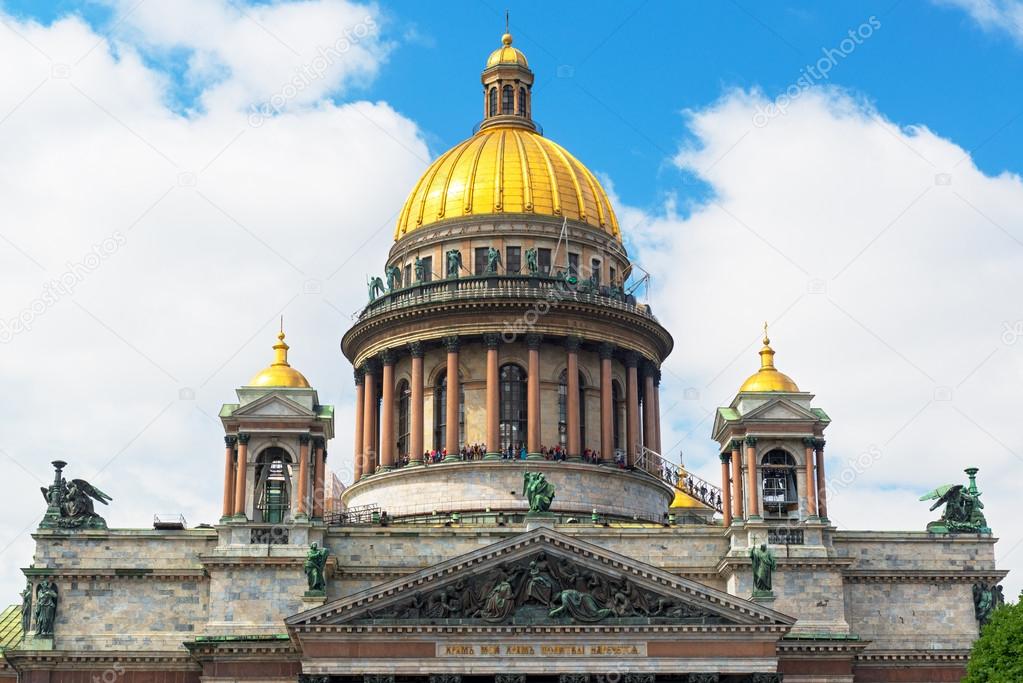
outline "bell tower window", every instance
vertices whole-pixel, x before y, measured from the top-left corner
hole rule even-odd
[[[261,452],[256,461],[256,521],[274,524],[283,523],[290,507],[291,461],[290,456],[280,447],[271,447]]]
[[[502,89],[502,95],[501,114],[514,114],[514,88],[510,85],[505,85]]]
[[[518,111],[518,115],[523,117],[527,116],[527,108],[526,104],[527,100],[526,90],[523,86],[519,88]]]
[[[489,91],[488,98],[488,115],[493,116],[497,115],[497,102],[498,96],[496,87],[491,87]]]

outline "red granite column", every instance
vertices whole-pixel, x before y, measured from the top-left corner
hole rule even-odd
[[[326,465],[327,453],[325,447],[325,441],[322,437],[317,437],[314,442],[315,449],[314,460],[315,471],[313,489],[312,517],[316,519],[322,519],[324,513],[326,470]]]
[[[627,460],[626,465],[631,468],[635,466],[640,452],[640,444],[639,393],[638,368],[639,356],[634,352],[627,352],[625,360],[627,371],[627,386],[626,390],[627,398],[627,441],[626,446]]]
[[[225,441],[225,457],[224,490],[223,497],[222,518],[226,519],[230,517],[233,511],[234,501],[235,462],[235,445],[237,442],[237,437],[229,435],[224,437]]]
[[[600,382],[601,416],[601,434],[600,457],[602,462],[614,462],[614,445],[613,438],[614,412],[612,385],[612,358],[615,348],[613,344],[605,343],[600,346],[601,369]]]
[[[656,402],[654,384],[654,375],[655,367],[648,361],[644,366],[643,417],[643,445],[650,450],[656,452]]]
[[[238,449],[236,469],[236,475],[234,491],[235,496],[234,501],[234,516],[242,519],[246,518],[245,510],[246,502],[247,447],[251,436],[247,433],[238,433]]]
[[[483,459],[492,460],[501,459],[500,439],[499,354],[500,334],[488,334],[483,338],[487,350],[486,365],[486,446],[487,452]]]
[[[299,458],[298,484],[297,488],[298,512],[300,516],[307,517],[309,513],[309,492],[308,490],[310,477],[309,470],[309,464],[310,456],[309,454],[310,434],[300,434],[299,439],[300,443]]]
[[[382,378],[382,411],[380,432],[381,470],[385,472],[394,468],[394,454],[396,445],[394,423],[394,369],[395,357],[393,353],[386,351],[380,354],[383,367]]]
[[[727,527],[730,526],[732,518],[731,501],[731,492],[729,468],[730,456],[727,452],[719,453],[721,465],[722,511],[723,519],[723,526]]]
[[[408,344],[411,356],[411,377],[412,375],[410,402],[411,413],[410,432],[410,465],[419,465],[423,464],[424,442],[424,381],[423,362],[424,350],[421,341]]]
[[[807,505],[806,513],[808,518],[816,518],[818,513],[817,508],[817,499],[815,475],[814,471],[815,451],[815,440],[807,437],[804,441],[805,450],[804,454],[805,462],[806,495]]]
[[[357,482],[362,476],[363,471],[364,435],[364,372],[357,368],[354,372],[355,390],[354,443],[354,450],[353,454],[354,464],[353,482]]]
[[[578,356],[580,341],[579,337],[568,337],[565,343],[567,358],[566,362],[567,386],[566,406],[567,410],[566,420],[567,434],[567,456],[574,460],[581,460],[581,447],[580,410]]]
[[[374,362],[368,362],[363,366],[364,378],[363,443],[363,477],[373,475],[376,469],[377,451],[377,408],[378,404],[377,397],[377,368]]]
[[[819,516],[822,521],[828,521],[825,469],[824,448],[826,442],[822,438],[815,441],[816,451],[816,477],[817,489],[818,511]]]
[[[733,521],[743,519],[742,469],[741,468],[741,444],[740,440],[736,439],[731,441],[731,460],[732,482],[732,506],[733,504],[732,517]]]
[[[747,519],[752,520],[757,520],[761,519],[760,510],[760,499],[758,485],[758,481],[756,457],[756,447],[757,439],[752,436],[747,436],[745,440],[747,448],[747,496],[748,502]]]
[[[542,340],[541,335],[532,334],[525,336],[528,349],[527,406],[527,459],[542,459],[541,451],[540,396],[540,365],[539,352]]]
[[[447,348],[446,399],[446,421],[445,444],[447,454],[443,460],[447,461],[456,461],[461,460],[460,445],[460,413],[459,342],[458,336],[448,336],[444,341]]]

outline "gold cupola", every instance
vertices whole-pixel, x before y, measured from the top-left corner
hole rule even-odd
[[[560,221],[565,218],[604,232],[617,240],[621,240],[618,222],[609,198],[593,173],[564,148],[544,136],[532,119],[531,89],[534,77],[524,54],[512,45],[512,34],[504,33],[501,47],[490,54],[481,78],[484,98],[484,116],[477,133],[441,155],[426,170],[408,197],[396,223],[395,240],[417,229],[447,220],[476,216],[511,215],[552,217]]]
[[[798,393],[799,389],[795,382],[789,377],[775,368],[773,359],[776,352],[770,347],[770,340],[767,333],[767,324],[765,321],[764,330],[763,346],[759,352],[761,359],[761,369],[749,377],[739,389],[739,393],[748,392],[781,392]]]
[[[272,364],[253,377],[246,386],[259,387],[290,388],[310,388],[310,384],[305,377],[288,363],[287,355],[289,347],[285,342],[285,334],[282,328],[278,335],[278,343],[273,346],[275,356]]]

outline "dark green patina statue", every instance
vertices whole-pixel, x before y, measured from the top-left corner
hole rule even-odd
[[[48,579],[43,579],[38,585],[36,590],[35,609],[34,615],[36,627],[35,635],[45,637],[52,637],[57,607],[58,595],[56,585]]]
[[[525,251],[525,255],[527,267],[527,271],[529,275],[536,275],[539,269],[538,264],[538,253],[536,248],[530,248]]]
[[[768,597],[773,596],[772,585],[773,572],[776,568],[776,560],[765,542],[758,546],[751,547],[749,555],[752,563],[753,591],[753,597]]]
[[[486,272],[490,274],[495,274],[499,265],[501,264],[501,256],[500,251],[490,246],[487,253],[487,261]]]
[[[613,609],[602,607],[590,594],[571,589],[561,591],[554,597],[553,606],[548,616],[552,618],[557,618],[563,616],[570,616],[575,621],[583,623],[595,623],[603,620],[615,614]]]
[[[981,494],[976,485],[976,475],[979,469],[972,467],[964,470],[970,480],[968,484],[943,485],[921,497],[920,501],[936,500],[929,510],[934,510],[941,505],[945,506],[940,518],[927,525],[927,532],[939,534],[960,533],[990,533],[991,530],[982,511],[984,506],[980,499]]]
[[[458,278],[462,267],[462,259],[460,250],[454,249],[446,251],[446,277],[451,278]]]
[[[304,563],[304,570],[306,574],[308,583],[308,589],[310,593],[321,593],[325,592],[326,577],[325,578],[326,565],[329,554],[329,549],[325,547],[320,548],[316,542],[312,542]]]
[[[70,485],[61,473],[67,463],[59,460],[51,463],[55,469],[55,482],[48,487],[39,487],[47,503],[47,511],[40,525],[42,528],[95,529],[107,529],[106,520],[95,512],[94,500],[106,505],[112,498],[83,479],[72,479]]]
[[[369,301],[372,303],[378,296],[383,294],[386,292],[382,278],[375,276],[371,276],[367,281],[369,297]]]
[[[975,609],[975,615],[980,626],[984,626],[990,619],[991,615],[995,609],[1004,605],[1004,595],[1002,586],[983,583],[979,583],[973,585],[973,597]]]
[[[549,510],[555,495],[555,488],[553,484],[547,481],[542,472],[526,472],[524,475],[524,485],[523,489],[529,503],[529,513],[547,513]]]
[[[32,612],[32,587],[30,582],[21,593],[22,600],[21,615],[22,633],[25,634],[29,632],[31,624]]]
[[[401,271],[397,266],[391,265],[386,268],[387,286],[389,292],[393,292],[401,287]]]

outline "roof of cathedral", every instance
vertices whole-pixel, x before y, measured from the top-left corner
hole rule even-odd
[[[21,604],[16,604],[5,607],[0,615],[0,650],[11,648],[19,643],[23,637],[21,608]]]
[[[289,365],[287,358],[287,354],[289,347],[285,342],[285,334],[282,329],[278,335],[278,343],[273,346],[275,353],[275,358],[273,363],[253,377],[246,386],[276,387],[285,388],[310,388],[310,384],[303,374]]]
[[[399,216],[394,235],[396,240],[417,229],[449,219],[488,215],[521,214],[565,218],[585,224],[621,240],[618,222],[608,196],[592,172],[566,150],[537,131],[529,110],[523,106],[518,114],[490,114],[476,134],[442,154],[428,167],[410,193]],[[488,58],[488,67],[509,62],[526,68],[526,61],[521,52],[511,46],[511,36],[505,33],[504,44]]]
[[[738,392],[782,392],[795,393],[800,391],[795,382],[789,377],[775,368],[773,360],[775,352],[770,345],[770,340],[767,334],[767,326],[765,322],[764,331],[763,346],[759,353],[761,357],[761,368],[755,373],[745,380]]]

